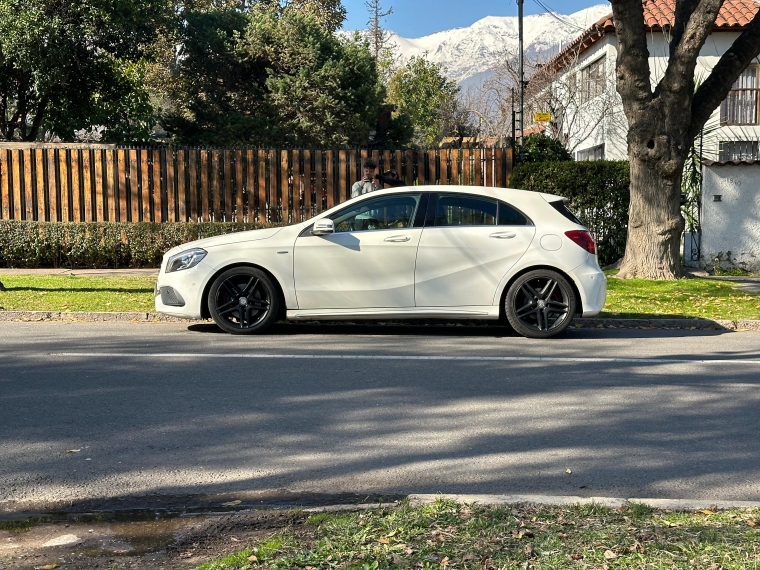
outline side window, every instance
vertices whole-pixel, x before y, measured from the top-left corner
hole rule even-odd
[[[484,226],[495,225],[497,216],[497,201],[489,199],[462,195],[447,195],[443,194],[439,196],[436,210],[435,227],[448,226]]]
[[[530,225],[530,223],[526,216],[511,206],[501,201],[498,204],[498,225],[521,226]]]
[[[335,226],[335,233],[346,232],[409,228],[413,226],[417,207],[420,200],[420,194],[412,195],[393,195],[367,199],[346,210],[341,211],[332,218]]]

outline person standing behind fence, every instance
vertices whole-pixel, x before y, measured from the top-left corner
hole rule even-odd
[[[395,187],[406,186],[405,182],[399,179],[397,172],[392,169],[388,170],[382,174],[375,174],[375,179],[379,181],[383,188],[388,187],[390,188]]]
[[[362,180],[355,182],[352,187],[351,192],[351,199],[367,193],[372,192],[378,189],[378,187],[375,182],[375,170],[377,166],[375,162],[371,160],[367,160],[364,164],[364,174]]]

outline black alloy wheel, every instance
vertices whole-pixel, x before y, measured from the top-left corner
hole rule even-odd
[[[576,307],[576,299],[572,288],[565,277],[554,271],[538,269],[527,273],[519,277],[508,290],[504,306],[507,320],[517,333],[530,338],[548,338],[556,335],[565,330],[572,320]]]
[[[261,270],[249,267],[236,267],[224,272],[217,277],[210,288],[208,300],[209,310],[214,321],[225,332],[236,334],[254,334],[264,331],[276,320],[279,310],[279,293],[269,277]]]

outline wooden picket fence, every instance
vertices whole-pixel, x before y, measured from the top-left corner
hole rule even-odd
[[[511,170],[512,150],[498,148],[389,151],[365,150],[249,149],[217,150],[181,148],[71,148],[50,146],[39,148],[0,148],[0,220],[23,220],[79,222],[102,221],[140,222],[211,221],[262,222],[269,221],[294,223],[309,218],[350,198],[351,185],[362,177],[362,164],[368,158],[374,158],[380,172],[393,168],[407,184],[452,184],[505,187]]]

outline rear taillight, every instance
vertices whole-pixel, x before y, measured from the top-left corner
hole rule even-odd
[[[565,232],[565,235],[575,243],[591,254],[596,254],[596,245],[590,233],[584,230],[574,230]]]

